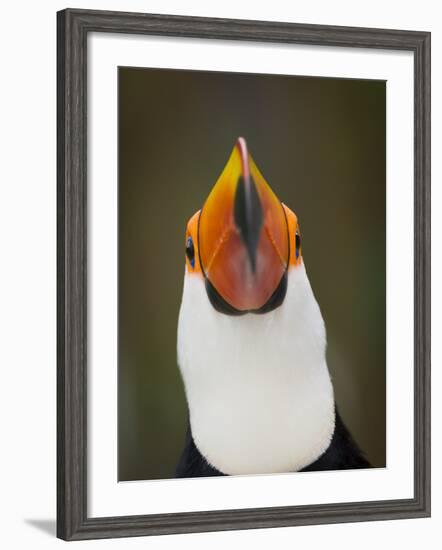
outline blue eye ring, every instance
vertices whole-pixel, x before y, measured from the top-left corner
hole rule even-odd
[[[192,268],[193,269],[195,265],[195,254],[193,240],[191,236],[189,236],[186,241],[186,255]]]

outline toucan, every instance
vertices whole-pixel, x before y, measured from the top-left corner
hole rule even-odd
[[[183,450],[176,469],[176,477],[191,477],[285,473],[313,470],[333,470],[371,467],[369,462],[355,442],[339,415],[326,359],[326,332],[321,312],[310,285],[303,259],[300,228],[297,215],[276,196],[254,162],[243,137],[236,141],[226,165],[203,205],[188,221],[185,238],[185,272],[182,299],[179,315],[177,341],[178,362],[184,384],[188,408],[188,426]]]

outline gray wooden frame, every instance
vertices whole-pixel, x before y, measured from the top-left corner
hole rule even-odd
[[[57,129],[57,221],[58,225],[57,246],[57,306],[58,328],[57,351],[57,535],[66,540],[226,530],[421,517],[430,516],[430,33],[422,32],[249,21],[69,9],[57,13]],[[87,210],[87,126],[87,37],[89,32],[102,32],[288,43],[407,50],[414,54],[414,211],[415,229],[414,242],[415,264],[414,281],[415,407],[414,430],[414,498],[399,500],[165,514],[91,518],[87,516]]]

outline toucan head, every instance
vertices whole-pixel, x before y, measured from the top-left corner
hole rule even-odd
[[[186,269],[188,274],[203,277],[208,296],[213,306],[220,312],[232,315],[241,315],[247,313],[264,313],[272,310],[282,304],[286,293],[288,271],[302,263],[300,231],[296,215],[278,199],[258,169],[248,150],[245,138],[239,137],[221,174],[201,209],[188,222],[186,233]]]

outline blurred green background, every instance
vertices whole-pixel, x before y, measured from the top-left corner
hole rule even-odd
[[[238,136],[245,136],[255,162],[280,199],[298,214],[303,238],[303,256],[312,287],[322,311],[328,334],[328,363],[342,417],[374,466],[385,466],[385,362],[386,344],[385,319],[386,95],[385,82],[377,81],[129,68],[119,68],[119,419],[118,448],[119,480],[171,478],[183,444],[187,420],[187,409],[182,382],[176,362],[176,334],[184,271],[184,233],[188,218],[200,208],[223,168]]]

